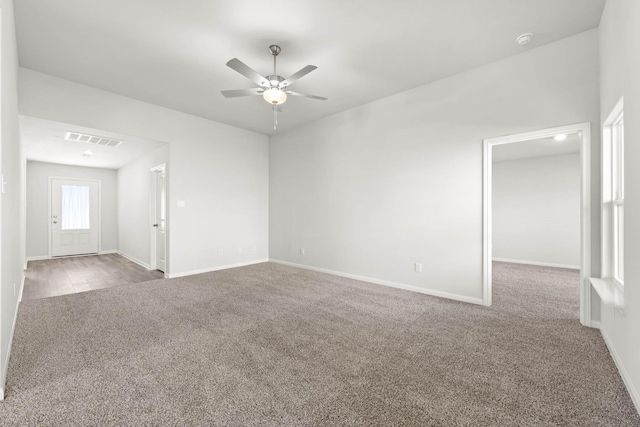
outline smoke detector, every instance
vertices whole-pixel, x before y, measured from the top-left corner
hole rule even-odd
[[[525,45],[529,43],[533,38],[533,33],[525,33],[521,35],[516,39],[516,40],[518,44],[523,45]]]

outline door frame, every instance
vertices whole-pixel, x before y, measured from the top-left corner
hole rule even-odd
[[[163,171],[165,172],[165,192],[167,201],[166,205],[165,244],[165,277],[168,277],[169,265],[168,235],[169,231],[168,192],[168,176],[167,163],[163,163],[150,168],[150,182],[151,180],[149,198],[150,226],[155,223],[157,223],[157,215],[156,204],[157,200],[156,193],[157,187],[156,182],[157,173]],[[156,236],[155,229],[150,234],[150,245],[149,270],[157,270]]]
[[[71,178],[55,176],[49,176],[48,179],[48,253],[49,259],[53,259],[53,247],[52,224],[51,220],[52,216],[52,211],[51,207],[52,203],[52,181],[57,179],[60,180],[64,180],[84,182],[96,182],[98,189],[98,250],[98,254],[102,253],[101,242],[101,194],[101,180],[77,178]],[[76,255],[68,255],[72,257]]]
[[[490,306],[492,302],[492,147],[499,145],[522,142],[542,138],[550,137],[558,134],[579,132],[581,138],[580,145],[580,183],[580,252],[581,256],[580,265],[580,321],[582,325],[592,327],[591,308],[591,287],[589,279],[591,272],[591,164],[591,126],[589,122],[581,123],[486,139],[483,140],[483,279],[483,305]]]

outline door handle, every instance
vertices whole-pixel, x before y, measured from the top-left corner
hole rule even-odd
[[[53,224],[57,224],[57,221],[53,221]]]
[[[153,227],[158,227],[158,224],[153,224]]]

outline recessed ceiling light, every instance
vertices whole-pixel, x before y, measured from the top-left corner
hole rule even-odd
[[[559,134],[555,136],[554,135],[554,140],[557,141],[563,141],[567,139],[567,134]]]
[[[532,41],[533,35],[533,33],[525,33],[521,35],[516,39],[516,40],[518,44],[523,45],[525,45]]]
[[[89,150],[85,150],[84,152],[83,150],[83,157],[90,157],[94,154],[93,152]]]

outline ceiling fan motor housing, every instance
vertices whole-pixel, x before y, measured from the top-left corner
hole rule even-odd
[[[269,49],[272,54],[272,55],[276,56],[281,52],[281,48],[277,45],[274,44],[269,46]]]

